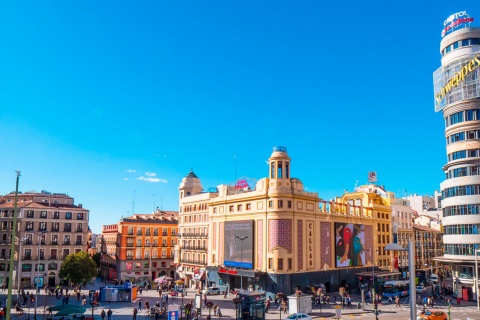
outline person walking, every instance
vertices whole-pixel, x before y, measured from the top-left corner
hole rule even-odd
[[[142,304],[141,299],[139,299],[138,304],[138,310],[141,311],[141,308]]]
[[[136,320],[136,317],[138,312],[137,308],[134,308],[133,311],[133,316],[132,320]]]
[[[100,315],[102,320],[105,320],[106,313],[104,309],[103,308]]]
[[[459,306],[458,305],[462,306],[460,297],[457,296],[457,304],[455,305]]]
[[[107,312],[107,320],[111,320],[112,313],[113,313],[111,309],[110,308]]]
[[[399,296],[395,296],[395,299],[396,307],[400,307],[400,300]]]

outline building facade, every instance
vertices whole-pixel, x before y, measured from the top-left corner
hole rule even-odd
[[[447,161],[442,169],[445,173],[445,179],[441,184],[443,218],[442,222],[445,232],[443,237],[444,251],[437,259],[451,265],[454,279],[454,288],[461,296],[463,287],[472,293],[472,282],[475,250],[480,244],[480,101],[480,28],[466,27],[455,29],[444,37],[440,43],[441,67],[434,72],[435,111],[442,112],[444,120]],[[469,25],[453,17],[449,23],[456,23],[460,27]]]
[[[173,278],[175,276],[174,249],[177,244],[178,222],[178,213],[173,211],[163,211],[158,209],[153,214],[136,214],[130,217],[124,218],[116,225],[103,225],[102,230],[102,240],[101,274],[108,280],[128,281],[141,284],[148,283],[152,284],[154,279],[161,276],[168,276]]]
[[[341,285],[355,286],[355,273],[371,271],[373,266],[389,267],[390,254],[384,251],[384,246],[389,243],[391,236],[391,209],[376,192],[352,192],[331,201],[322,201],[317,193],[305,191],[301,180],[291,177],[291,160],[285,147],[275,147],[269,159],[268,177],[260,179],[253,186],[238,182],[234,185],[221,185],[204,193],[197,176],[190,172],[180,186],[180,218],[179,227],[182,238],[185,233],[192,234],[187,228],[208,228],[206,260],[197,254],[201,264],[191,264],[192,268],[206,269],[206,285],[225,285],[232,289],[238,288],[290,293],[316,283],[324,283],[329,291],[338,289]],[[190,189],[185,188],[186,179],[196,179],[190,181]],[[197,219],[188,217],[196,213]],[[187,247],[182,252],[188,254]],[[201,211],[202,221],[198,216]]]
[[[428,274],[435,273],[442,273],[441,268],[438,268],[442,263],[433,259],[436,257],[441,256],[443,249],[443,242],[442,240],[443,236],[442,232],[436,229],[419,225],[413,225],[415,244],[415,268],[419,270],[424,270],[428,271]]]
[[[36,282],[41,286],[54,286],[61,283],[58,274],[63,260],[67,255],[88,250],[88,240],[87,236],[89,216],[89,211],[80,204],[74,205],[74,198],[62,193],[52,193],[45,191],[39,192],[31,191],[18,194],[18,203],[17,226],[15,244],[15,274],[20,277],[20,287],[25,288],[31,288]],[[0,252],[0,283],[8,283],[8,277],[10,253],[10,245],[12,240],[13,220],[15,193],[10,193],[0,198],[0,216],[1,230],[0,237],[1,241]]]

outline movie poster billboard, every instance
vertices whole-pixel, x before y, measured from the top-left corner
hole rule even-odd
[[[365,251],[364,247],[365,241],[365,227],[361,224],[343,223],[335,222],[335,234],[336,238],[335,249],[335,253],[336,257],[335,262],[337,268],[339,267],[362,266],[365,264]]]
[[[253,220],[246,220],[244,221],[228,221],[224,223],[224,265],[226,266],[250,269],[253,269],[253,245],[254,241],[253,236]]]

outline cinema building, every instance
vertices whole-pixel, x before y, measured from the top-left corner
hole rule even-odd
[[[460,29],[449,28],[449,22],[454,26],[467,25],[464,20],[455,20],[456,16],[452,15],[445,23],[450,33],[445,36],[440,43],[441,67],[434,72],[435,112],[443,112],[445,131],[447,162],[442,169],[445,173],[445,179],[441,184],[444,237],[443,235],[444,251],[443,255],[435,259],[451,266],[454,279],[454,289],[462,299],[475,299],[476,295],[473,289],[475,250],[480,248],[480,134],[480,28],[467,27]]]
[[[186,281],[193,285],[200,281],[204,286],[225,285],[232,289],[239,288],[265,291],[269,293],[283,292],[290,295],[297,287],[304,291],[309,285],[323,283],[331,293],[347,283],[353,289],[356,285],[355,275],[360,272],[371,272],[373,265],[388,268],[391,261],[390,253],[384,251],[384,246],[391,242],[391,208],[377,192],[353,192],[331,201],[321,200],[317,193],[305,191],[301,181],[291,176],[293,168],[286,147],[275,147],[269,159],[268,176],[257,181],[252,185],[239,181],[232,185],[220,185],[203,193],[199,179],[192,171],[180,184],[179,228],[180,236],[180,277],[187,276]]]

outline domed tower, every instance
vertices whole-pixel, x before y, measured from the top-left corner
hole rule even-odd
[[[442,112],[444,117],[447,161],[443,168],[446,178],[441,184],[443,219],[444,234],[443,238],[444,250],[444,256],[439,259],[453,266],[453,270],[462,268],[459,264],[473,264],[475,250],[480,243],[480,235],[476,230],[480,223],[480,54],[480,28],[467,27],[459,29],[455,28],[466,24],[473,20],[463,11],[450,16],[444,23],[446,32],[452,31],[442,39],[440,46],[441,60],[442,66],[434,72],[435,111]],[[458,277],[460,273],[454,272],[454,276]]]
[[[290,162],[291,158],[288,156],[286,147],[278,146],[273,148],[273,152],[269,159],[269,171],[270,189],[273,187],[282,187],[290,185]]]
[[[203,190],[200,180],[193,171],[192,169],[189,174],[185,177],[183,178],[179,188],[180,192],[180,199],[197,194],[201,193]]]

